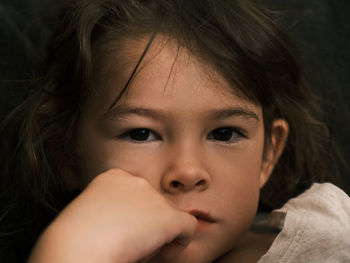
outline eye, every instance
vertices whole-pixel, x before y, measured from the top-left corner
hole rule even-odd
[[[242,132],[235,128],[223,127],[225,128],[220,128],[216,129],[209,134],[208,137],[209,140],[215,140],[230,143],[230,142],[234,142],[245,136],[244,136],[243,132]]]
[[[139,129],[134,129],[130,130],[119,136],[119,137],[127,139],[138,142],[141,142],[154,141],[159,139],[159,136],[157,135],[149,129],[141,128],[137,128]]]

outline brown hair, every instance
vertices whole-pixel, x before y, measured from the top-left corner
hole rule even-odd
[[[2,153],[1,198],[1,216],[3,220],[0,232],[9,234],[15,231],[28,231],[32,243],[42,229],[62,208],[73,197],[65,188],[61,175],[65,167],[77,171],[74,143],[74,134],[77,122],[86,99],[95,90],[94,77],[96,57],[102,56],[103,48],[114,48],[108,44],[132,37],[162,34],[173,40],[213,67],[247,98],[262,107],[267,142],[271,134],[270,128],[274,119],[283,118],[289,122],[290,132],[285,150],[270,179],[262,190],[261,202],[271,208],[276,208],[306,189],[315,181],[321,182],[329,179],[333,155],[333,139],[326,124],[322,123],[320,106],[316,98],[304,82],[290,39],[275,24],[263,9],[259,9],[248,1],[236,0],[80,0],[71,2],[70,6],[64,10],[55,37],[49,45],[46,63],[46,71],[27,100],[16,109],[2,124],[2,137],[6,139]],[[143,58],[141,57],[135,68],[134,75]],[[145,48],[144,55],[152,41]],[[123,92],[129,87],[127,82]]]

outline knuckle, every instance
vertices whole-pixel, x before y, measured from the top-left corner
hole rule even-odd
[[[91,182],[90,184],[94,184],[92,185],[99,184],[112,184],[116,182],[122,178],[124,173],[122,170],[118,169],[111,169],[97,175]]]

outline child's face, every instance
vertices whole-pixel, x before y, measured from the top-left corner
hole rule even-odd
[[[211,223],[200,222],[200,227],[195,235],[194,239],[182,254],[172,262],[209,262],[225,252],[237,243],[248,229],[255,214],[259,196],[260,187],[265,183],[269,172],[263,168],[264,131],[262,111],[260,107],[237,96],[230,92],[229,83],[196,60],[184,50],[180,50],[177,57],[175,49],[168,45],[162,49],[150,50],[145,59],[140,71],[136,76],[127,92],[117,104],[114,111],[104,115],[126,82],[143,47],[134,43],[134,47],[125,52],[128,56],[109,56],[102,67],[98,83],[99,92],[91,97],[78,126],[77,139],[83,185],[87,184],[97,175],[111,168],[121,168],[137,176],[145,177],[153,187],[174,203],[179,209],[187,211],[198,210],[209,213],[215,222]],[[208,71],[212,74],[209,78]]]

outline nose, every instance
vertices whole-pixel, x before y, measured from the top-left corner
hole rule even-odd
[[[190,161],[184,157],[176,159],[174,162],[164,174],[161,180],[161,186],[164,191],[170,193],[176,193],[194,191],[201,192],[208,188],[210,184],[210,177],[207,171],[200,162],[196,161],[192,157]]]

